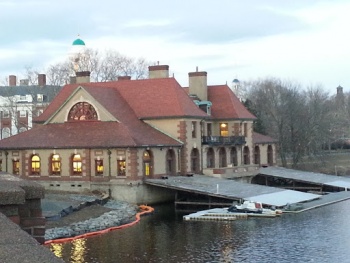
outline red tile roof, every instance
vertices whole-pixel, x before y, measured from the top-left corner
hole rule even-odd
[[[257,118],[246,109],[244,105],[240,101],[237,97],[227,85],[218,85],[214,86],[208,86],[208,100],[212,102],[212,106],[211,111],[212,117],[218,119],[251,119],[253,120]]]
[[[4,149],[8,148],[15,149],[66,148],[97,148],[120,147],[151,146],[181,146],[180,142],[160,132],[146,124],[140,121],[131,129],[122,123],[114,122],[88,121],[71,122],[52,124],[39,126],[28,131],[7,138],[0,141],[0,147]]]
[[[273,137],[268,136],[255,132],[253,132],[253,137],[252,135],[253,143],[256,144],[260,144],[271,143],[275,143],[279,141],[276,139],[271,138]]]
[[[120,106],[118,110],[118,101],[124,100],[129,106],[129,110],[132,110],[138,118],[143,119],[155,118],[178,117],[185,117],[204,118],[208,116],[194,104],[179,84],[174,78],[162,78],[160,79],[151,79],[124,81],[120,81],[96,83],[71,84],[65,86],[48,107],[40,116],[35,119],[36,122],[44,122],[58,109],[77,87],[81,86],[85,89],[104,106],[113,113],[117,119],[120,114]]]

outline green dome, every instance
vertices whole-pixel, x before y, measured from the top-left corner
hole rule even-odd
[[[72,44],[73,46],[76,45],[84,45],[85,47],[85,42],[82,40],[78,38],[79,39],[74,40]]]

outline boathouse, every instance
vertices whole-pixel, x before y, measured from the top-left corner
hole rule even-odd
[[[41,115],[33,120],[35,128],[0,141],[0,161],[2,170],[17,175],[23,179],[37,181],[48,189],[72,191],[97,190],[108,191],[113,198],[139,203],[144,202],[150,203],[164,200],[169,195],[166,191],[154,196],[155,190],[143,185],[144,178],[163,178],[178,175],[201,174],[223,178],[239,177],[255,174],[260,166],[274,165],[276,161],[275,141],[269,137],[254,133],[252,127],[256,117],[247,110],[227,84],[217,85],[207,85],[207,72],[197,70],[188,74],[190,86],[182,87],[174,77],[169,77],[169,66],[165,65],[149,66],[149,79],[133,80],[127,76],[120,77],[118,81],[91,83],[89,72],[77,72],[76,83],[66,85]]]

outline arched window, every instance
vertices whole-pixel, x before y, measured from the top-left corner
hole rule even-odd
[[[199,161],[199,152],[197,148],[193,148],[191,152],[191,172],[195,173],[199,173],[200,172]]]
[[[20,167],[20,163],[18,159],[14,159],[12,162],[13,174],[18,175],[19,175]]]
[[[95,175],[98,176],[99,176],[103,175],[104,169],[104,167],[103,160],[98,158],[98,159],[95,160]]]
[[[40,157],[37,155],[33,155],[31,158],[31,174],[34,175],[39,175],[40,173]]]
[[[226,151],[224,147],[221,147],[219,150],[219,167],[227,167],[227,164]]]
[[[273,166],[273,149],[271,145],[268,145],[267,154],[267,158],[268,164],[269,166]]]
[[[248,146],[245,146],[243,152],[243,164],[246,165],[250,164],[250,151]]]
[[[254,151],[254,164],[260,164],[260,150],[259,146],[255,146]]]
[[[81,175],[82,173],[82,159],[80,154],[74,154],[72,158],[72,167],[73,175]]]
[[[215,166],[215,154],[213,148],[209,148],[207,152],[207,168],[214,168]]]
[[[170,149],[169,149],[166,154],[166,171],[168,175],[175,175],[176,173],[176,161],[175,154],[174,150]]]
[[[59,154],[53,154],[51,157],[51,174],[54,175],[60,175],[61,171],[61,158]]]
[[[231,163],[233,166],[237,166],[238,164],[237,151],[236,147],[232,147],[231,152]]]
[[[151,176],[153,173],[153,156],[151,151],[147,150],[145,150],[143,154],[143,170],[144,176]]]
[[[97,120],[98,118],[95,108],[90,104],[86,102],[80,102],[76,104],[70,109],[68,116],[68,121],[74,121],[93,120]]]

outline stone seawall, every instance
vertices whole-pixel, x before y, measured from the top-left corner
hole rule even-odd
[[[0,262],[4,263],[11,262],[64,262],[52,254],[48,249],[40,245],[44,243],[45,239],[45,219],[42,214],[41,204],[41,200],[44,196],[44,188],[40,185],[36,183],[23,180],[19,178],[6,173],[0,173],[0,226],[2,238],[0,242]]]

